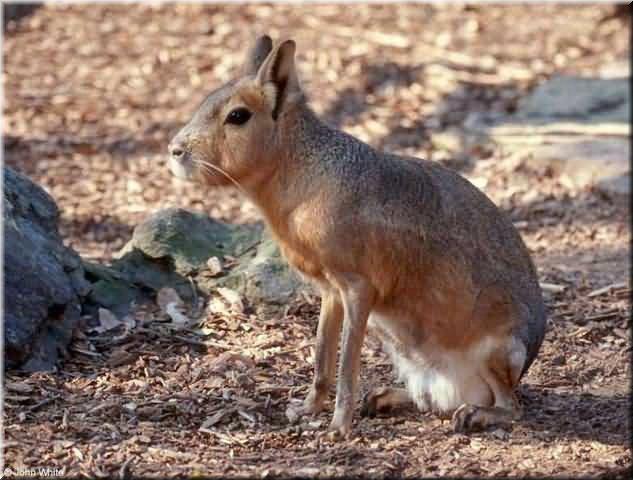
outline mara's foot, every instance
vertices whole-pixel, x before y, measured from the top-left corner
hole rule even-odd
[[[518,412],[508,409],[494,406],[486,407],[469,404],[462,404],[454,413],[452,417],[454,431],[464,433],[484,430],[492,426],[499,427],[510,427],[514,421],[518,418]]]
[[[346,439],[350,436],[352,428],[352,419],[353,415],[349,412],[343,410],[335,411],[335,412],[327,433],[328,440],[339,441]]]
[[[304,416],[318,414],[324,409],[325,405],[326,395],[321,393],[317,393],[315,390],[311,390],[307,397],[305,399],[301,405],[288,405],[286,412],[286,416],[291,423],[294,423]]]
[[[386,410],[400,406],[407,405],[412,403],[411,399],[407,391],[402,388],[380,387],[367,393],[367,394],[364,398],[361,410],[361,415],[365,417],[373,417],[380,411]]]

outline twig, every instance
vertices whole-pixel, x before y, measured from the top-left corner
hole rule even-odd
[[[71,346],[71,350],[76,352],[79,353],[89,356],[100,358],[102,357],[102,354],[97,352],[93,352],[88,350],[85,350],[75,346]]]
[[[627,287],[627,283],[621,282],[623,283],[617,283],[613,284],[594,290],[588,294],[588,298],[592,298],[598,296],[611,292],[613,290],[617,290],[622,289]]]
[[[238,409],[237,412],[238,414],[246,419],[252,423],[256,423],[256,418],[244,411],[240,409]]]
[[[230,346],[209,340],[203,341],[194,340],[189,338],[178,335],[169,335],[159,331],[141,327],[137,330],[141,332],[152,333],[162,338],[169,339],[175,339],[191,345],[208,347],[209,346],[226,350],[230,350]]]
[[[32,412],[50,403],[51,403],[59,398],[58,396],[53,396],[55,397],[50,397],[43,400],[29,407],[28,410]]]
[[[539,286],[540,284],[541,289],[547,292],[554,293],[560,293],[566,290],[567,287],[563,285],[554,284],[542,282],[540,282]]]
[[[245,254],[259,246],[262,242],[261,238],[260,240],[259,240],[246,248],[242,251],[235,255],[236,257],[240,257]]]
[[[131,462],[133,458],[134,457],[129,457],[123,464],[120,469],[119,472],[119,478],[124,480],[127,476],[128,472],[128,467]]]
[[[172,335],[174,336],[170,336],[170,337],[181,341],[185,343],[197,346],[208,347],[207,343],[200,341],[191,339],[177,335]]]
[[[614,309],[610,309],[602,312],[597,313],[593,315],[585,317],[585,320],[588,321],[601,320],[613,317],[619,315],[620,311],[619,309],[615,308]]]

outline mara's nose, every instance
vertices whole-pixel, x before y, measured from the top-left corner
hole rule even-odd
[[[176,159],[182,158],[184,155],[185,151],[182,145],[177,143],[175,144],[170,144],[168,148],[171,156]]]

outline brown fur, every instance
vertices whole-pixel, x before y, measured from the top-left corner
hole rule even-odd
[[[200,165],[202,161],[217,166],[233,179],[259,208],[288,262],[322,288],[322,311],[319,323],[314,384],[300,414],[320,411],[333,375],[340,328],[342,323],[341,356],[335,413],[331,428],[340,435],[349,432],[353,412],[363,338],[370,313],[385,314],[390,320],[393,339],[402,352],[416,352],[425,344],[448,351],[464,351],[486,338],[518,338],[528,352],[518,371],[508,363],[506,350],[491,357],[490,378],[507,397],[534,358],[544,335],[544,310],[534,268],[522,240],[509,221],[479,190],[455,173],[431,162],[381,153],[354,138],[321,123],[307,106],[294,69],[294,43],[286,40],[271,51],[269,38],[262,37],[247,59],[243,76],[211,94],[190,122],[172,142],[172,152],[180,152],[174,172],[185,177],[202,179],[207,185],[228,185],[229,179]],[[225,123],[229,111],[243,106],[253,114],[249,121],[239,126]]]

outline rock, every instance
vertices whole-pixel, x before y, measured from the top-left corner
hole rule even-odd
[[[552,173],[559,175],[564,183],[576,188],[583,188],[592,186],[610,196],[619,195],[626,195],[630,194],[629,179],[630,174],[629,153],[629,141],[622,139],[602,139],[583,140],[539,146],[532,149],[532,164],[550,167]]]
[[[476,112],[468,116],[464,123],[467,137],[481,138],[485,136],[502,146],[526,145],[567,141],[581,135],[629,138],[630,103],[628,78],[587,78],[559,76],[553,78],[537,87],[531,94],[520,102],[516,113],[508,116],[501,116]]]
[[[546,119],[550,121],[554,119],[571,119],[577,122],[616,122],[629,123],[629,87],[627,78],[613,78],[607,79],[564,76],[556,76],[539,86],[527,97],[519,103],[517,119]]]
[[[200,213],[196,213],[181,209],[173,208],[157,212],[134,229],[133,236],[128,248],[139,250],[148,257],[155,259],[166,259],[172,263],[176,272],[182,275],[187,275],[204,267],[208,259],[213,256],[220,257],[224,255],[238,256],[243,251],[251,247],[259,240],[259,236],[252,227],[235,226],[216,221]]]
[[[125,314],[126,307],[132,299],[140,300],[143,290],[155,292],[166,286],[173,287],[184,300],[192,300],[193,294],[190,277],[203,294],[209,294],[223,287],[235,290],[258,312],[273,313],[293,300],[305,286],[282,258],[276,244],[265,232],[263,225],[232,225],[217,221],[203,214],[173,208],[157,212],[135,228],[132,238],[119,254],[111,267],[87,266],[91,274],[98,279],[91,295],[92,301],[114,311],[120,316]],[[222,262],[224,268],[209,270],[208,260],[215,257]]]
[[[204,290],[210,291],[221,286],[225,286],[235,290],[241,294],[258,313],[273,314],[292,302],[299,294],[301,290],[311,291],[311,287],[303,282],[295,271],[291,269],[281,255],[279,248],[266,231],[262,230],[260,234],[260,240],[255,250],[250,251],[238,258],[238,264],[225,277],[203,277],[198,281]]]
[[[630,172],[625,175],[622,175],[605,178],[599,181],[595,186],[597,190],[612,198],[621,197],[627,200],[630,195],[631,189],[631,178]]]
[[[97,313],[100,308],[105,308],[110,310],[118,316],[123,317],[129,312],[132,302],[139,302],[146,297],[140,288],[134,283],[134,279],[124,271],[120,271],[115,268],[89,262],[84,262],[84,267],[86,274],[86,279],[91,282],[91,289],[84,303],[84,311],[88,314],[93,315],[88,325],[93,326],[97,319]],[[134,261],[130,261],[127,265],[134,265]]]
[[[518,156],[528,159],[526,166],[544,167],[560,177],[560,181],[573,189],[592,188],[612,197],[630,195],[629,139],[630,135],[630,103],[628,70],[623,70],[621,65],[612,65],[610,69],[605,68],[601,78],[585,78],[569,76],[554,77],[540,85],[527,97],[521,101],[515,114],[501,118],[477,114],[470,115],[465,122],[466,137],[484,144],[487,139],[514,158]]]
[[[87,295],[90,287],[84,278],[84,273],[79,256],[72,250],[64,246],[57,227],[59,212],[53,199],[41,188],[22,175],[5,166],[4,171],[4,335],[5,360],[8,368],[20,367],[28,371],[54,369],[56,362],[71,340],[73,330],[79,323],[81,312],[81,298]]]
[[[172,208],[157,212],[135,228],[132,238],[109,267],[90,263],[84,264],[89,278],[93,284],[86,310],[94,314],[100,306],[109,309],[122,318],[129,312],[132,302],[141,303],[148,301],[163,287],[173,287],[183,299],[190,301],[195,297],[189,277],[195,280],[197,274],[207,267],[206,262],[210,257],[237,256],[259,239],[254,227],[229,225],[214,220],[200,213],[191,212],[181,209]]]

